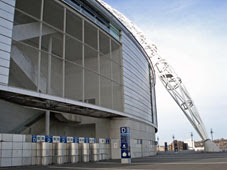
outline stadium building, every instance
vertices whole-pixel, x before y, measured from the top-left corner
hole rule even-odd
[[[145,51],[124,25],[109,12],[97,0],[0,0],[0,97],[0,133],[63,136],[73,136],[111,139],[111,159],[120,158],[120,127],[130,127],[132,157],[139,157],[152,155],[156,154],[155,137],[157,130],[157,118],[155,88],[155,75],[153,66],[149,64]]]

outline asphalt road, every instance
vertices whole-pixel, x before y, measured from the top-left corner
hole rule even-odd
[[[133,159],[131,164],[121,164],[119,160],[111,160],[92,163],[65,164],[60,166],[53,165],[49,166],[36,166],[20,167],[0,168],[0,169],[19,170],[50,170],[54,169],[61,170],[114,170],[126,170],[124,169],[139,170],[151,169],[158,170],[227,170],[227,153],[210,153],[188,152],[180,152],[178,153],[169,152],[165,153],[159,153],[157,156]]]

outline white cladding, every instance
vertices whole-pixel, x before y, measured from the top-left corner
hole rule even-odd
[[[0,22],[0,84],[7,85],[8,83],[9,70],[10,60],[10,56],[12,39],[12,35],[13,23],[15,7],[15,0],[4,0],[0,1],[0,17],[1,15]]]
[[[150,87],[149,76],[149,63],[146,58],[145,54],[141,51],[129,37],[129,36],[122,32],[122,40],[123,46],[122,44],[123,63],[124,89],[125,109],[125,113],[126,113],[135,117],[138,118],[148,121],[153,124],[152,119],[151,100]]]

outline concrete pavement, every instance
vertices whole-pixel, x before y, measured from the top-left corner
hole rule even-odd
[[[151,169],[158,170],[227,170],[227,153],[211,153],[189,152],[180,152],[178,153],[168,152],[166,153],[160,153],[156,156],[142,158],[132,159],[132,164],[126,165],[120,163],[120,160],[111,160],[92,163],[65,164],[60,166],[55,165],[47,166],[39,166],[19,167],[3,168],[1,169],[18,170],[50,170],[54,169],[61,170],[108,170],[106,169],[115,170],[126,170],[124,169],[139,170]]]

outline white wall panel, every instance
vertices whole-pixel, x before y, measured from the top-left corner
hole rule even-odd
[[[134,42],[123,32],[122,34],[123,52],[122,51],[123,55],[124,85],[125,105],[125,112],[138,118],[138,117],[151,122],[151,115],[152,117],[151,110],[150,86],[149,81],[149,71],[148,62],[145,55],[141,50],[140,47],[136,46]]]
[[[5,51],[10,53],[11,49],[11,45],[3,44],[5,43],[0,42],[0,50]],[[0,39],[0,41],[1,41],[1,40]]]
[[[1,0],[2,2],[6,2],[5,3],[10,5],[14,7],[15,5],[15,0]]]
[[[0,74],[3,75],[8,76],[9,74],[9,68],[4,67],[0,67]]]
[[[0,50],[0,59],[9,60],[10,60],[10,53],[3,51]]]
[[[0,84],[8,85],[9,68],[10,62],[10,56],[12,39],[12,35],[13,23],[15,7],[15,0],[1,0],[0,3]]]
[[[0,9],[7,11],[9,13],[14,14],[14,7],[4,2],[0,1]]]
[[[0,34],[1,34],[8,37],[12,37],[12,28],[10,29],[6,28],[1,25],[4,25],[0,23]],[[8,22],[10,22],[9,20]],[[0,14],[0,16],[1,16],[1,15]]]
[[[1,35],[0,36],[0,42],[1,42],[10,46],[11,46],[11,40],[12,42],[11,38]]]
[[[0,7],[0,16],[3,18],[8,20],[12,22],[14,18],[14,14],[8,12],[4,10],[3,11]]]
[[[9,60],[5,60],[0,58],[0,67],[4,67],[9,68]]]
[[[0,26],[10,29],[14,28],[13,27],[13,22],[11,22],[3,18],[0,18]]]

